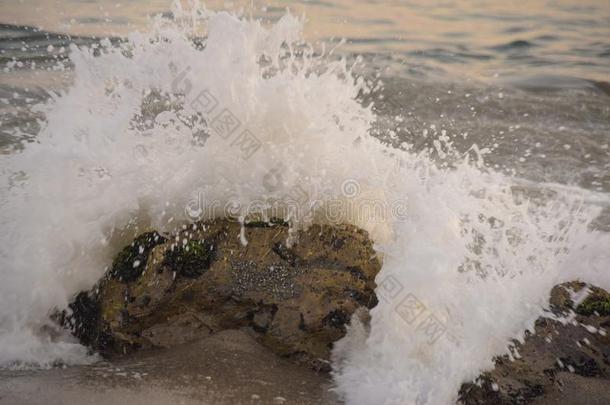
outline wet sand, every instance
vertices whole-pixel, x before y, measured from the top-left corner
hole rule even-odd
[[[298,365],[289,360],[280,358],[259,344],[245,331],[228,330],[199,341],[173,349],[144,353],[110,362],[101,361],[93,365],[34,371],[0,371],[0,405],[109,404],[141,404],[145,405],[166,404],[333,404],[341,403],[334,393],[328,391],[332,387],[329,374],[320,374]]]

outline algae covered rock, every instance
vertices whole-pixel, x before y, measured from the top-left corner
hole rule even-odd
[[[66,320],[83,343],[106,355],[123,354],[138,349],[174,346],[225,330],[243,328],[250,331],[262,343],[278,354],[294,357],[318,368],[326,368],[333,342],[345,336],[345,325],[358,308],[372,308],[376,303],[374,279],[381,266],[366,232],[352,226],[316,225],[298,233],[294,246],[285,245],[289,235],[287,225],[283,223],[250,223],[243,229],[248,243],[244,246],[240,241],[241,224],[226,220],[195,224],[167,239],[154,232],[143,234],[119,253],[110,270],[91,292],[79,294],[71,305],[72,313]]]
[[[156,232],[148,232],[139,236],[133,241],[131,245],[125,247],[115,258],[110,272],[109,277],[122,281],[131,282],[137,279],[142,273],[146,267],[148,255],[150,251],[153,247],[166,241],[167,240]]]
[[[468,383],[463,385],[460,392],[460,404],[554,404],[558,403],[573,404],[610,404],[610,314],[607,310],[610,294],[599,288],[578,282],[572,282],[557,286],[552,290],[550,300],[552,313],[547,317],[541,317],[536,321],[534,334],[528,333],[523,344],[516,342],[512,356],[505,355],[495,359],[495,368],[482,374],[475,383]]]
[[[594,315],[601,316],[610,316],[610,294],[604,290],[596,287],[591,287],[591,293],[577,306],[576,311],[579,315],[588,316]]]

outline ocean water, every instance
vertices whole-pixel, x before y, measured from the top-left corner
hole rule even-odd
[[[82,364],[96,359],[52,324],[48,314],[65,307],[75,292],[92,287],[116,254],[138,231],[153,228],[169,233],[199,218],[230,215],[243,220],[256,215],[285,216],[296,230],[313,222],[351,222],[369,231],[384,265],[377,279],[379,302],[367,327],[354,319],[346,337],[335,346],[333,357],[335,391],[349,404],[434,404],[455,402],[460,385],[492,366],[492,357],[511,351],[510,340],[519,338],[545,310],[550,289],[560,282],[578,279],[610,289],[610,4],[594,1],[473,2],[449,1],[433,5],[424,1],[367,2],[349,1],[195,3],[191,2],[48,2],[0,3],[0,207],[0,365],[13,368]]]

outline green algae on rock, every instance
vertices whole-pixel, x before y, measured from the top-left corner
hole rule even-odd
[[[245,246],[240,242],[241,224],[227,220],[215,221],[194,224],[173,237],[166,239],[155,233],[144,234],[118,254],[113,267],[91,292],[79,295],[88,305],[72,305],[73,316],[82,326],[74,333],[85,344],[107,356],[119,355],[141,349],[175,346],[229,329],[245,329],[277,354],[294,358],[318,369],[327,369],[332,343],[343,337],[351,315],[359,308],[371,308],[377,304],[374,279],[380,269],[380,262],[365,231],[349,225],[313,225],[308,230],[297,232],[294,245],[288,246],[289,228],[282,220],[264,224],[251,223],[242,230],[248,242]],[[137,268],[133,263],[139,261]]]
[[[583,302],[578,305],[576,312],[580,315],[588,316],[596,314],[600,316],[610,316],[610,294],[603,290],[595,287],[591,287],[591,292]]]
[[[170,249],[165,255],[163,264],[168,267],[173,269],[180,276],[191,278],[197,277],[209,268],[214,256],[214,244],[205,240],[191,240],[183,239],[184,243]]]
[[[153,247],[166,242],[166,239],[156,232],[147,232],[137,237],[131,245],[125,247],[116,257],[113,262],[111,271],[108,273],[111,278],[129,282],[136,280],[141,274],[146,265],[148,254]]]

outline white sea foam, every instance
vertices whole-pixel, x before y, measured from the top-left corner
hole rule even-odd
[[[587,232],[587,225],[599,210],[585,203],[585,191],[548,187],[553,192],[535,202],[515,189],[513,179],[481,169],[466,158],[475,152],[460,156],[440,138],[436,153],[454,161],[451,169],[437,169],[431,157],[390,149],[368,134],[376,115],[356,100],[359,93],[371,91],[363,79],[356,78],[345,61],[316,55],[302,40],[302,21],[288,14],[272,27],[224,13],[176,11],[176,21],[156,20],[149,33],[133,33],[121,47],[104,46],[97,57],[92,49],[71,49],[75,81],[68,91],[41,107],[48,121],[36,140],[23,151],[1,158],[3,167],[0,308],[0,364],[88,361],[83,348],[72,341],[45,338],[40,329],[54,308],[64,308],[75,292],[92,287],[116,253],[139,231],[151,228],[169,232],[189,221],[200,210],[243,217],[251,203],[265,203],[270,211],[275,201],[296,227],[324,219],[324,208],[339,201],[350,201],[350,207],[374,201],[399,210],[383,220],[345,210],[332,218],[357,224],[369,231],[384,262],[378,278],[380,303],[372,312],[370,330],[356,323],[334,351],[336,389],[351,404],[433,404],[454,402],[460,385],[491,365],[492,356],[505,352],[510,339],[520,336],[542,312],[551,286],[577,277],[609,288],[607,237]],[[210,128],[222,111],[241,122],[231,135],[223,127]],[[190,36],[203,28],[209,33],[204,47],[195,45]]]

